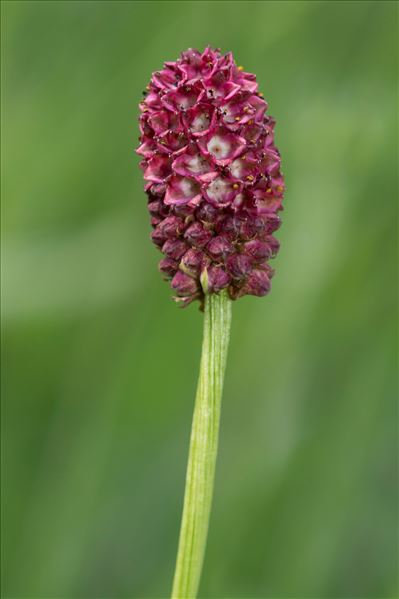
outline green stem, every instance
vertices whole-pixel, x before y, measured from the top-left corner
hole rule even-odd
[[[204,556],[211,508],[217,451],[222,391],[229,339],[231,316],[231,301],[225,291],[219,294],[207,295],[205,300],[204,329],[200,370],[193,418],[186,478],[184,503],[176,565],[172,594],[172,599],[194,599],[197,594]]]

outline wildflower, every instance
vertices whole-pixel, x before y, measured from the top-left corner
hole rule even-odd
[[[274,120],[266,114],[267,104],[258,88],[255,75],[246,72],[235,64],[231,53],[224,54],[209,47],[202,53],[189,48],[176,62],[167,62],[160,71],[153,73],[146,96],[140,105],[140,145],[137,151],[141,158],[152,228],[152,241],[165,254],[158,267],[177,295],[176,300],[185,305],[198,298],[203,304],[204,295],[226,290],[232,300],[247,294],[261,296],[268,294],[273,271],[267,262],[277,254],[279,245],[273,234],[281,224],[278,213],[282,208],[284,181],[280,169],[280,155],[274,143]]]

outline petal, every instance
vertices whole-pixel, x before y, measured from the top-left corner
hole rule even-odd
[[[144,180],[160,183],[164,182],[167,177],[171,174],[171,163],[170,159],[166,156],[162,155],[155,155],[149,161],[144,173]]]
[[[201,136],[205,134],[214,126],[216,115],[214,108],[211,104],[202,102],[197,104],[185,112],[183,119],[184,123],[190,130],[194,136]]]
[[[143,109],[153,108],[154,109],[160,109],[162,106],[161,99],[157,90],[152,89],[146,96],[142,104],[143,104]]]
[[[166,111],[165,109],[153,112],[148,116],[148,122],[155,134],[159,135],[163,134],[169,130],[171,131],[182,132],[183,128],[180,119],[180,115],[172,112]]]
[[[194,151],[180,154],[175,160],[172,165],[173,170],[179,175],[191,177],[201,180],[204,175],[214,172],[213,166],[211,164],[205,157],[194,149]]]
[[[281,161],[279,153],[271,148],[268,148],[265,152],[262,158],[261,165],[262,171],[268,175],[277,175],[279,170]]]
[[[197,182],[188,178],[175,175],[177,176],[172,177],[168,184],[164,201],[166,205],[179,204],[185,204],[185,203],[198,201],[201,199],[200,188]]]
[[[230,205],[239,191],[239,185],[230,180],[219,176],[212,180],[204,190],[204,194],[210,203],[217,207],[222,207]]]
[[[221,166],[226,166],[235,158],[241,154],[245,150],[246,142],[244,138],[224,128],[218,128],[218,129],[199,139],[198,141],[198,145],[205,156],[211,157],[215,163]]]
[[[210,70],[208,64],[206,64],[210,62],[203,58],[200,53],[196,50],[190,48],[190,49],[180,55],[182,60],[178,65],[178,69],[183,77],[184,81],[193,81],[200,77],[204,76],[205,73],[210,73]]]
[[[191,85],[184,84],[175,89],[171,90],[165,93],[162,97],[162,102],[165,107],[175,112],[184,111],[192,107],[196,103],[200,102],[205,93],[203,89],[199,84]]]
[[[141,145],[136,149],[136,153],[146,158],[151,158],[156,150],[158,148],[157,147],[152,138],[148,138],[150,139],[145,139]]]
[[[164,70],[153,73],[152,79],[152,83],[160,89],[163,90],[173,88],[176,84],[177,80],[176,79],[176,75],[175,71],[169,68],[162,69]]]
[[[157,111],[149,115],[148,121],[154,131],[156,135],[158,135],[166,131],[169,127],[169,122],[168,113],[164,110],[162,111]]]
[[[242,94],[236,94],[233,99],[221,106],[222,118],[229,129],[236,129],[247,123],[258,123],[262,122],[267,106],[266,102],[257,95],[247,96],[241,93]]]
[[[243,180],[248,183],[252,183],[256,178],[259,170],[258,161],[255,155],[248,153],[244,156],[235,159],[229,166],[228,169],[232,176],[237,179]]]
[[[239,85],[228,80],[230,72],[221,70],[216,70],[211,77],[204,79],[204,85],[208,98],[214,100],[223,101],[225,102],[232,98],[240,89]]]
[[[246,72],[241,71],[240,75],[241,75],[238,79],[238,84],[239,82],[241,88],[251,92],[252,93],[256,93],[258,89],[258,85],[256,81],[256,77],[254,74]]]
[[[263,125],[255,123],[251,125],[247,124],[246,127],[242,128],[241,133],[242,137],[244,137],[249,144],[256,144],[263,133],[265,136],[265,129]]]
[[[157,149],[161,152],[167,154],[171,153],[175,153],[181,150],[187,146],[188,140],[183,132],[168,131],[161,135],[157,139]]]

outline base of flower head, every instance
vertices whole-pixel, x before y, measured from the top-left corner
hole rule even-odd
[[[251,295],[259,297],[267,295],[271,287],[271,281],[274,271],[267,265],[259,265],[258,268],[252,269],[243,276],[234,278],[221,266],[214,266],[212,265],[203,269],[198,278],[191,275],[184,271],[178,269],[174,275],[171,282],[171,287],[178,294],[172,298],[181,307],[185,307],[197,300],[200,302],[200,309],[203,309],[205,298],[208,295],[220,293],[222,290],[226,290],[231,300],[236,300],[245,295]],[[165,258],[161,263],[165,262]]]
[[[165,256],[159,263],[159,270],[171,286],[176,295],[174,300],[183,307],[198,299],[202,304],[205,295],[219,292],[225,289],[232,300],[238,299],[244,295],[265,296],[270,290],[270,281],[274,271],[267,262],[277,254],[279,243],[272,234],[280,226],[280,219],[273,213],[253,216],[241,208],[237,210],[226,210],[221,214],[212,212],[211,205],[203,201],[196,208],[185,215],[170,206],[166,212],[156,214],[155,202],[151,199],[151,207],[153,222],[152,240]]]

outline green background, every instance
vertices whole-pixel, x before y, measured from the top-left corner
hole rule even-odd
[[[185,469],[201,339],[201,315],[194,305],[179,311],[156,269],[159,255],[150,242],[146,201],[136,155],[138,102],[152,72],[190,46],[202,49],[209,44],[233,51],[238,64],[255,73],[277,121],[276,140],[282,154],[287,190],[273,289],[268,298],[244,298],[233,305],[233,326],[225,389],[215,498],[200,597],[218,599],[380,599],[397,597],[397,561],[396,276],[397,3],[386,2],[2,2],[3,116],[2,139],[3,255],[3,597],[32,599],[165,598],[170,591],[182,502]]]

